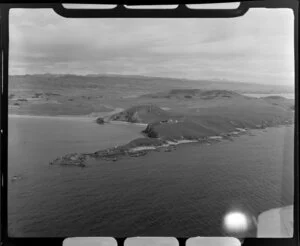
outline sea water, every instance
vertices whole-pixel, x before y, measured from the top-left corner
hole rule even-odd
[[[222,141],[209,145],[194,143],[177,145],[174,152],[152,152],[145,156],[129,158],[114,162],[91,160],[85,168],[65,166],[50,166],[49,162],[59,156],[75,152],[90,152],[126,143],[138,137],[143,127],[129,124],[116,124],[98,125],[90,119],[63,118],[9,117],[8,208],[9,236],[20,237],[114,236],[121,237],[141,235],[172,236],[225,236],[222,226],[223,217],[229,212],[239,210],[256,217],[260,213],[271,208],[293,204],[293,126],[251,131],[253,136],[245,135],[235,137],[233,141]]]

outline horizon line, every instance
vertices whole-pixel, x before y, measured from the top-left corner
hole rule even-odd
[[[105,76],[110,77],[108,76],[129,77],[136,77],[153,78],[170,79],[177,80],[198,81],[202,81],[206,80],[216,82],[224,82],[240,84],[244,84],[274,86],[280,86],[293,87],[296,85],[292,84],[283,84],[275,85],[263,83],[251,82],[247,81],[243,82],[240,82],[236,80],[231,80],[224,78],[205,78],[199,79],[172,77],[157,76],[151,75],[146,75],[130,74],[126,74],[106,73],[92,73],[86,74],[66,73],[31,73],[29,74],[9,74],[9,76],[29,76],[44,75],[48,75],[67,76],[65,75],[78,76],[84,77],[93,76]]]

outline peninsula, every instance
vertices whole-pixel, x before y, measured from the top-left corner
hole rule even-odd
[[[273,97],[255,98],[244,96],[233,91],[222,90],[178,89],[167,92],[141,95],[139,98],[148,99],[148,103],[134,105],[120,112],[95,120],[100,125],[115,121],[121,121],[131,123],[142,123],[147,125],[142,132],[144,137],[133,140],[127,144],[107,149],[97,151],[93,153],[79,153],[67,154],[54,160],[49,164],[56,165],[66,165],[85,166],[88,159],[90,158],[109,161],[118,161],[119,159],[143,156],[152,151],[171,151],[176,149],[176,145],[183,143],[211,143],[225,139],[232,139],[232,137],[247,133],[250,129],[262,129],[281,125],[292,124],[294,119],[293,100],[288,99],[281,97]],[[167,108],[167,110],[160,106],[163,102],[164,105],[178,105],[178,107]],[[185,109],[181,106],[185,104]]]

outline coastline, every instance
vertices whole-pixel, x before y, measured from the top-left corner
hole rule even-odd
[[[88,158],[101,159],[112,161],[116,161],[124,157],[137,157],[145,155],[153,151],[157,151],[170,152],[176,149],[176,146],[184,144],[190,144],[192,143],[209,145],[226,140],[227,141],[233,141],[234,138],[243,135],[253,135],[251,130],[266,130],[267,128],[285,126],[294,124],[287,122],[275,125],[266,125],[255,128],[246,128],[236,127],[233,131],[220,133],[216,135],[211,135],[208,132],[205,136],[185,137],[184,136],[171,138],[167,137],[149,137],[145,132],[145,128],[147,128],[149,124],[141,123],[133,123],[124,121],[113,120],[104,122],[104,125],[134,125],[140,128],[142,133],[144,133],[144,137],[135,139],[126,144],[118,145],[116,147],[101,149],[93,153],[68,153],[50,162],[50,164],[63,165],[85,166],[86,161]],[[53,116],[45,115],[25,115],[9,114],[8,118],[22,118],[58,120],[73,120],[87,122],[93,122],[97,124],[96,120],[98,116],[92,115],[59,115]],[[100,123],[99,127],[101,127]]]
[[[253,130],[261,131],[265,131],[270,128],[288,127],[294,124],[280,124],[282,125],[270,126],[264,128],[254,129],[250,129],[236,128],[236,131],[221,134],[217,136],[209,136],[196,139],[189,139],[167,140],[158,138],[154,139],[148,138],[136,139],[124,145],[117,146],[112,148],[103,149],[92,153],[70,153],[57,158],[49,163],[52,165],[61,165],[85,167],[88,159],[102,160],[107,161],[112,161],[114,162],[127,157],[127,158],[144,156],[151,152],[155,151],[162,152],[170,152],[176,150],[176,147],[179,146],[189,144],[204,144],[209,145],[225,141],[234,141],[233,139],[242,135],[254,136]],[[155,142],[148,144],[147,140]],[[146,143],[141,142],[138,142],[142,140],[146,140]]]

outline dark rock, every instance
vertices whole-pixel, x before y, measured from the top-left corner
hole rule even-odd
[[[99,116],[96,120],[97,125],[98,124],[102,124],[101,125],[105,123],[104,119],[100,117]]]
[[[27,102],[28,100],[24,98],[20,98],[16,100],[22,102]]]
[[[39,98],[43,96],[43,93],[36,93],[31,97],[34,98]]]
[[[83,167],[85,166],[85,162],[88,156],[89,155],[85,154],[72,153],[61,157],[59,157],[50,163],[50,165],[58,165],[75,166]]]
[[[61,95],[57,93],[47,92],[44,94],[47,96],[61,96]]]

